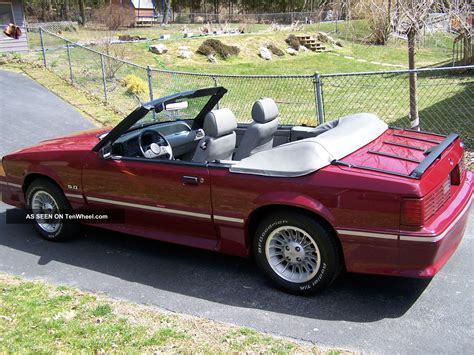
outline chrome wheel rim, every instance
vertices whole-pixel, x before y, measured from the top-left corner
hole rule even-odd
[[[316,242],[307,232],[297,227],[291,226],[285,226],[278,228],[271,232],[266,242],[265,249],[266,257],[269,264],[273,271],[280,277],[287,281],[295,283],[303,283],[312,279],[317,273],[321,264],[320,252]]]
[[[38,226],[44,231],[48,233],[54,233],[60,228],[61,224],[60,220],[55,219],[55,215],[59,213],[59,209],[57,204],[55,200],[52,195],[47,192],[43,190],[35,192],[31,200],[31,207],[32,211],[35,215],[35,220]],[[37,215],[45,215],[49,217],[47,218],[36,218]],[[50,214],[52,218],[49,218]]]

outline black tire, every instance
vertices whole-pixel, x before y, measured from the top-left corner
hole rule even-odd
[[[68,201],[59,187],[48,179],[40,178],[33,181],[28,187],[26,193],[26,199],[29,211],[30,214],[32,211],[32,200],[36,193],[43,191],[50,195],[54,200],[58,207],[58,213],[70,213],[71,207]],[[78,223],[68,222],[60,222],[60,225],[58,229],[53,231],[47,231],[39,225],[39,221],[35,219],[34,226],[40,236],[49,241],[60,242],[72,239],[73,238],[78,235],[80,226]]]
[[[256,262],[259,267],[275,286],[289,293],[301,295],[310,295],[322,290],[330,285],[338,275],[342,267],[341,256],[334,232],[316,220],[306,215],[292,212],[281,212],[272,214],[263,219],[257,228],[256,233],[253,239],[253,251]],[[288,265],[293,274],[293,268],[306,272],[308,280],[303,282],[289,281],[275,271],[272,267],[267,257],[266,248],[267,242],[273,244],[268,240],[270,236],[276,243],[280,243],[280,240],[275,240],[275,235],[281,235],[281,230],[287,230],[295,227],[300,230],[304,231],[314,241],[319,252],[311,255],[319,255],[319,268],[306,264],[298,264],[304,266],[302,268],[287,261],[299,254],[288,254],[292,251],[285,251],[288,245],[287,241],[281,242],[282,247],[277,246],[283,255],[271,258],[275,263],[283,266],[274,266],[281,272],[281,267]],[[289,271],[283,271],[283,276],[289,277],[284,273]],[[302,249],[305,250],[307,244],[300,244],[306,246]],[[293,247],[299,244],[294,244],[289,247]],[[310,257],[309,254],[304,253],[304,255]]]

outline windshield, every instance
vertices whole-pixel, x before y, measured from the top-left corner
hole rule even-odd
[[[132,129],[155,123],[167,122],[185,120],[193,120],[203,108],[209,100],[210,96],[178,99],[171,103],[165,104],[164,105],[159,112],[150,111],[142,118],[133,125],[130,129]]]

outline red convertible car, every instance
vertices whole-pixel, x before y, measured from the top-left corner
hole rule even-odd
[[[2,159],[3,170],[0,179],[3,203],[30,210],[36,228],[43,237],[52,241],[64,240],[78,233],[78,226],[64,218],[63,214],[112,209],[121,211],[124,219],[105,223],[85,218],[80,223],[155,239],[241,256],[253,256],[261,269],[277,286],[291,293],[309,294],[328,286],[342,269],[352,272],[413,277],[432,277],[441,269],[460,244],[468,218],[473,189],[472,174],[463,164],[463,145],[457,134],[443,135],[388,127],[382,120],[369,113],[356,114],[314,127],[285,125],[278,122],[278,107],[272,99],[264,98],[252,105],[252,124],[239,124],[231,110],[217,107],[226,90],[220,86],[175,94],[142,105],[112,129],[98,129],[47,141],[9,154]]]

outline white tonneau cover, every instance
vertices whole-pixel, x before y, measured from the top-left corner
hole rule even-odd
[[[257,153],[233,164],[229,170],[234,173],[241,173],[277,177],[294,177],[306,175],[329,165],[331,161],[340,159],[354,152],[374,140],[387,130],[388,126],[374,114],[368,113],[360,113],[340,118],[335,127],[313,138],[309,138],[284,144],[271,149]]]

